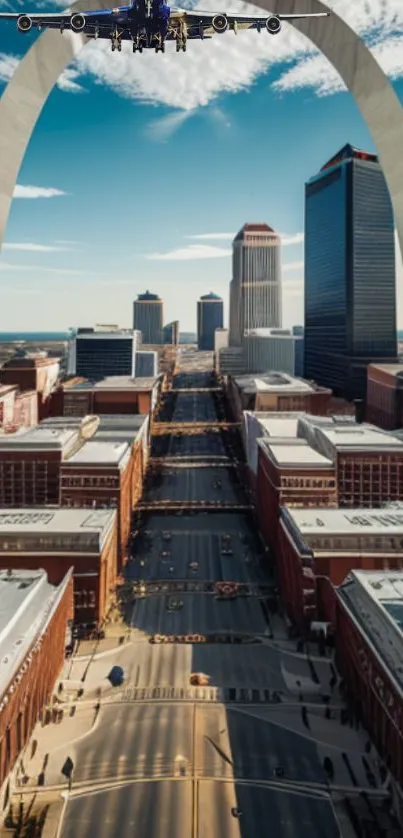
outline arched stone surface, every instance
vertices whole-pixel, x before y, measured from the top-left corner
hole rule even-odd
[[[333,12],[330,18],[294,21],[293,25],[302,32],[322,51],[338,72],[355,99],[374,141],[388,185],[394,209],[396,227],[403,253],[403,161],[401,151],[403,147],[403,109],[389,81],[365,44],[339,16]],[[20,63],[0,101],[0,247],[3,240],[16,180],[31,135],[44,104],[61,73],[85,44],[85,37],[46,31],[36,41]],[[258,6],[266,11],[277,13],[319,12],[328,11],[329,7],[320,0],[259,0]],[[108,0],[80,0],[71,7],[75,9],[108,7]]]

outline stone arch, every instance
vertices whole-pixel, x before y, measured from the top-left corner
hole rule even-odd
[[[388,79],[366,45],[338,15],[333,12],[330,18],[294,21],[293,25],[310,39],[322,52],[336,69],[354,98],[374,141],[390,192],[401,249],[403,254],[403,163],[401,152],[403,145],[403,109]],[[0,105],[0,248],[3,240],[16,181],[30,138],[42,109],[59,76],[86,43],[84,36],[71,36],[66,32],[62,38],[58,32],[47,30],[39,37],[23,58],[3,94]],[[329,11],[329,7],[321,0],[258,0],[258,6],[266,11],[276,13],[315,12]],[[76,9],[108,7],[108,0],[80,0],[70,7]]]

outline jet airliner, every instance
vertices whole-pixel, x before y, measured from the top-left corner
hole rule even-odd
[[[235,34],[241,29],[254,29],[260,32],[264,29],[273,36],[281,31],[282,21],[288,21],[297,19],[327,17],[330,13],[281,14],[264,17],[260,16],[207,12],[196,10],[192,11],[176,8],[171,8],[161,0],[132,0],[131,4],[122,6],[116,8],[62,13],[0,13],[0,19],[15,19],[20,32],[27,33],[33,28],[40,29],[44,28],[59,29],[61,33],[66,30],[84,34],[89,39],[110,39],[112,51],[121,51],[123,41],[130,41],[134,52],[142,53],[144,48],[155,49],[156,53],[165,51],[165,41],[175,41],[177,52],[186,51],[187,40],[210,38],[217,33],[221,34],[231,29]]]

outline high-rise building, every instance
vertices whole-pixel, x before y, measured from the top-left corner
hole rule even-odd
[[[90,331],[86,329],[82,331],[79,329],[74,340],[74,350],[70,355],[75,367],[73,373],[93,381],[98,381],[106,377],[115,376],[135,376],[135,355],[141,341],[140,333],[135,331]]]
[[[175,320],[167,324],[163,328],[163,344],[168,345],[179,345],[179,321]]]
[[[316,381],[348,399],[365,397],[366,368],[369,363],[397,359],[394,219],[389,193],[377,156],[359,151],[348,144],[322,167],[321,171],[307,182],[305,189],[305,377]]]
[[[230,345],[241,345],[245,332],[259,328],[281,327],[281,239],[266,223],[246,223],[233,240],[233,278],[230,289]]]
[[[198,349],[206,351],[214,351],[215,330],[223,327],[223,300],[217,295],[212,292],[199,298],[197,305],[197,329]]]
[[[161,344],[163,337],[163,301],[155,294],[151,293],[147,290],[145,293],[138,295],[137,300],[133,304],[133,329],[138,330],[142,333],[142,344],[151,345]]]

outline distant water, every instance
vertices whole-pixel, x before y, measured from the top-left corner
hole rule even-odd
[[[16,342],[20,341],[41,342],[51,341],[55,342],[68,340],[72,337],[72,333],[67,331],[61,332],[0,332],[0,343],[5,342]]]

